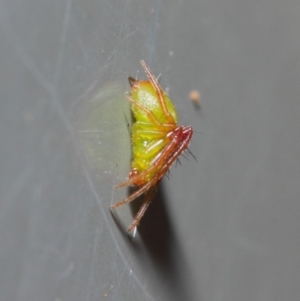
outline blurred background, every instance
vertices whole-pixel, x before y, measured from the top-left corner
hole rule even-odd
[[[70,301],[78,300],[167,301],[189,300],[194,301],[222,300],[239,301],[298,300],[300,293],[300,83],[300,4],[299,0],[277,1],[217,0],[165,1],[71,0],[59,1],[31,0],[27,1],[3,0],[0,4],[0,219],[0,300],[25,301],[41,300]],[[125,230],[132,220],[132,207],[124,206],[116,210],[114,221],[108,207],[128,195],[127,188],[114,189],[114,185],[125,180],[130,168],[130,108],[125,96],[129,89],[127,76],[143,79],[145,75],[139,62],[145,60],[173,101],[178,111],[179,123],[193,126],[194,134],[190,149],[197,160],[188,154],[172,167],[169,177],[165,177],[135,236],[126,234]],[[188,96],[193,89],[201,92],[201,105],[195,105]]]

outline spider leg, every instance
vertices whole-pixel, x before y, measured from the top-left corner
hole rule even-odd
[[[196,162],[198,162],[196,157],[191,151],[188,147],[187,149],[188,153],[193,157]]]
[[[147,183],[139,188],[139,189],[134,192],[128,197],[110,206],[111,210],[112,209],[119,207],[132,201],[144,193],[149,190],[149,189],[155,182],[152,180]]]
[[[167,108],[164,99],[162,90],[158,82],[149,69],[146,64],[145,61],[141,60],[140,62],[152,84],[156,91],[162,108],[165,116],[166,116],[170,123],[175,124],[175,122],[173,118]]]
[[[131,180],[130,180],[123,182],[114,186],[114,188],[121,188],[127,186],[133,185]]]
[[[172,153],[165,159],[164,163],[161,168],[162,169],[158,170],[157,174],[155,175],[156,181],[160,180],[163,176],[169,169],[171,166],[182,153],[188,146],[191,140],[191,139],[193,132],[191,128],[187,128],[185,134],[187,135],[183,137],[182,138],[179,144],[178,142],[173,149]]]
[[[145,197],[144,201],[140,209],[137,214],[136,214],[132,223],[127,230],[127,232],[131,232],[139,223],[141,219],[146,211],[151,202],[153,196],[155,192],[156,185],[153,185],[147,193]]]

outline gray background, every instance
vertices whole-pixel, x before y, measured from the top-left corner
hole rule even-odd
[[[54,300],[58,301],[91,300],[153,301],[180,300],[264,300],[300,300],[300,138],[300,4],[299,0],[279,1],[275,0],[133,1],[98,0],[36,1],[2,0],[0,4],[0,97],[0,203],[0,300]],[[139,62],[143,58],[157,76],[161,73],[161,85],[167,89],[178,110],[180,124],[192,125],[195,131],[190,148],[197,160],[188,155],[171,168],[170,176],[164,180],[135,237],[129,237],[122,231],[133,219],[128,205],[117,210],[116,224],[109,213],[109,205],[127,196],[126,188],[116,190],[112,187],[125,179],[130,167],[129,105],[123,96],[128,89],[127,76],[145,77]],[[194,107],[187,95],[192,89],[200,90],[202,97],[201,109]]]

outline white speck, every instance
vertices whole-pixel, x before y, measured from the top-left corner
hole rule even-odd
[[[135,227],[133,233],[133,238],[135,238],[137,230],[137,227]]]

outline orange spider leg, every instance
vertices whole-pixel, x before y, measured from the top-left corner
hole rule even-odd
[[[162,107],[164,114],[169,122],[173,124],[176,124],[173,118],[167,108],[165,102],[163,95],[162,90],[159,84],[156,79],[153,75],[150,70],[147,66],[145,62],[142,59],[140,62],[145,71],[145,72],[150,80],[158,95],[159,101]]]
[[[164,163],[164,164],[160,170],[158,171],[156,176],[154,177],[158,180],[157,181],[161,179],[175,161],[182,153],[188,146],[191,140],[191,139],[193,132],[191,127],[187,126],[188,127],[182,127],[183,129],[183,136],[180,142],[175,146],[178,146],[171,154]]]
[[[129,232],[133,230],[139,223],[144,214],[149,206],[152,198],[155,192],[156,186],[157,185],[153,186],[152,186],[150,190],[147,193],[144,201],[143,204],[135,216],[133,221],[131,225],[128,227],[127,232]]]
[[[168,170],[175,161],[180,155],[188,146],[191,140],[191,139],[193,132],[191,127],[187,126],[188,127],[179,127],[182,131],[182,135],[180,137],[180,141],[177,141],[177,143],[174,142],[174,147],[170,149],[171,151],[170,155],[164,156],[164,160],[163,164],[159,170],[158,169],[157,173],[154,178],[155,181],[158,182]],[[175,137],[174,140],[178,140]]]
[[[120,201],[115,204],[111,205],[110,208],[113,209],[119,207],[132,201],[147,191],[152,185],[152,180],[141,187],[133,193],[128,197]]]

